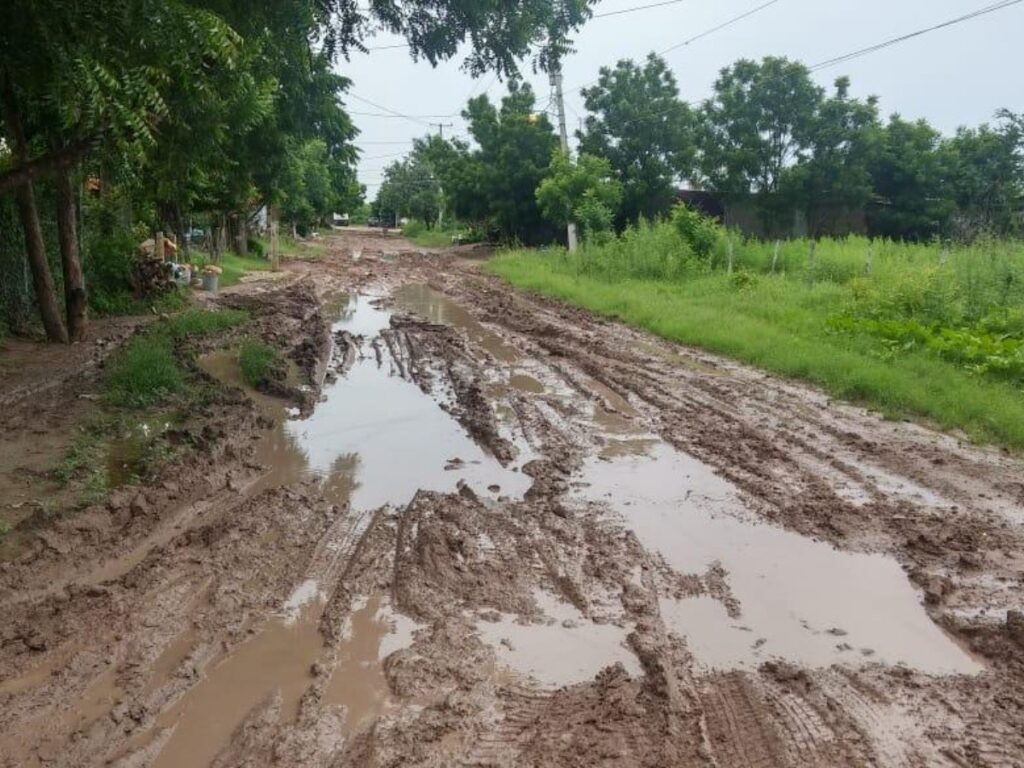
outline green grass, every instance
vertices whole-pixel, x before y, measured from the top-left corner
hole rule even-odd
[[[174,350],[191,338],[218,333],[242,324],[249,318],[246,312],[237,310],[208,311],[191,309],[154,324],[142,334],[133,338],[115,358],[107,374],[105,398],[109,404],[122,407],[143,408],[166,400],[186,390],[191,384]]]
[[[158,325],[153,331],[157,333],[166,332],[174,338],[179,340],[188,337],[208,335],[230,329],[243,323],[248,319],[248,315],[245,311],[228,309],[213,311],[191,309],[172,316]]]
[[[586,249],[574,257],[561,252],[518,251],[505,253],[489,262],[488,268],[517,287],[561,299],[645,329],[672,341],[698,346],[780,374],[813,382],[837,397],[872,406],[890,417],[918,417],[947,429],[961,429],[971,437],[1018,449],[1024,449],[1024,392],[1018,385],[981,376],[918,347],[891,351],[870,334],[835,332],[828,319],[857,305],[859,283],[851,273],[840,279],[809,279],[804,270],[794,273],[757,274],[752,263],[732,273],[698,262],[661,230],[644,242],[634,236],[634,241],[605,246],[618,252],[613,256],[601,248]],[[872,284],[879,294],[892,298],[894,282],[913,282],[924,261],[923,251],[911,259],[884,261],[876,251],[872,274],[885,276]],[[992,312],[998,299],[999,280],[985,277],[974,288],[975,312]],[[962,254],[958,269],[981,276],[983,270]],[[944,278],[921,292],[909,291],[909,296],[928,295],[929,290],[944,290]],[[1002,263],[995,256],[987,255],[987,264]],[[1024,261],[1013,255],[1010,267]],[[863,279],[864,267],[854,271]],[[961,299],[959,312],[969,303]]]
[[[148,406],[177,394],[184,389],[186,381],[184,372],[174,354],[172,338],[168,335],[150,332],[132,339],[113,362],[107,378],[106,399],[111,405],[138,408]]]
[[[256,387],[269,378],[274,371],[280,367],[282,361],[279,352],[273,347],[263,342],[252,340],[245,340],[241,346],[239,352],[239,364],[243,377],[251,386]]]
[[[244,257],[232,252],[224,253],[218,265],[223,269],[219,282],[221,287],[228,287],[238,284],[248,272],[257,271],[268,271],[272,268],[269,260],[257,257]]]
[[[449,230],[429,229],[421,227],[412,227],[411,225],[403,229],[403,236],[416,246],[426,248],[442,248],[452,245],[452,240],[453,232]]]

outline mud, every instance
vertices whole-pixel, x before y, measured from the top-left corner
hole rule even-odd
[[[121,486],[105,503],[25,527],[26,548],[0,567],[0,766],[122,766],[513,766],[1018,766],[1024,764],[1024,647],[1020,640],[1024,463],[1016,458],[828,400],[822,394],[511,289],[482,272],[469,251],[418,252],[398,237],[355,230],[326,239],[319,259],[290,262],[282,276],[245,283],[214,300],[251,310],[253,333],[285,352],[294,373],[271,393],[248,391],[238,374],[235,338],[201,350],[195,364],[218,388],[215,402],[178,431],[198,448],[145,484],[136,480],[131,444],[110,460]],[[61,446],[61,432],[82,415],[59,406],[93,390],[88,367],[31,401],[29,372],[7,386],[3,424],[21,446]],[[30,482],[18,497],[33,504],[51,490]],[[13,459],[2,482],[16,487]]]

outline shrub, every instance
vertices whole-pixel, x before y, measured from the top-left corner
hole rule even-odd
[[[705,259],[711,255],[722,234],[722,229],[715,221],[681,204],[676,207],[672,214],[672,222],[679,235],[690,248],[695,255]]]
[[[242,345],[239,352],[239,364],[244,380],[256,389],[269,379],[273,378],[275,373],[282,363],[280,355],[276,349],[265,343],[253,340],[246,340]]]

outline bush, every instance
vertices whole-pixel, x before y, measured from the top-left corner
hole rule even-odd
[[[248,255],[255,258],[266,258],[266,245],[262,240],[254,238],[247,239]]]
[[[672,222],[677,232],[695,255],[707,259],[713,252],[716,245],[722,236],[722,228],[713,220],[708,218],[680,203],[674,210],[672,214]]]
[[[88,290],[90,307],[100,315],[127,314],[137,310],[140,303],[134,298],[132,279],[135,261],[136,244],[130,233],[119,233],[94,240],[88,244],[83,255],[83,266]]]
[[[265,343],[253,340],[246,340],[242,345],[239,352],[239,365],[244,379],[254,388],[258,388],[269,379],[273,378],[275,373],[282,363],[280,355],[276,349]]]

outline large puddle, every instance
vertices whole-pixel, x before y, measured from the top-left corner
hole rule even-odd
[[[813,667],[871,662],[905,665],[929,673],[974,673],[981,667],[929,618],[916,591],[897,562],[884,556],[842,552],[829,545],[749,518],[735,489],[700,462],[658,441],[643,455],[619,455],[591,460],[584,469],[578,495],[607,503],[650,551],[660,553],[669,566],[683,574],[704,574],[716,564],[725,569],[725,581],[739,609],[731,616],[723,601],[706,596],[678,600],[662,597],[660,610],[668,628],[685,639],[700,664],[713,669],[750,668],[775,657]]]
[[[351,296],[341,302],[333,331],[345,331],[361,339],[360,354],[345,374],[325,387],[322,399],[309,419],[300,419],[280,401],[246,390],[276,421],[258,443],[255,460],[268,468],[255,491],[311,480],[319,483],[326,498],[339,505],[350,504],[352,524],[341,532],[348,541],[357,538],[364,513],[388,504],[399,507],[408,503],[419,489],[453,493],[463,481],[481,497],[522,496],[532,480],[516,468],[505,468],[473,440],[456,420],[414,383],[398,377],[382,343],[380,361],[370,342],[390,325],[390,315],[366,296]],[[299,699],[311,681],[311,668],[325,652],[318,626],[326,598],[315,578],[300,583],[275,618],[259,627],[250,639],[222,658],[212,662],[203,681],[188,692],[180,702],[159,719],[158,726],[174,728],[154,766],[208,765],[252,708],[276,692],[280,697],[282,721],[296,717]],[[376,597],[353,607],[326,694],[326,702],[344,711],[344,731],[355,732],[387,709],[390,700],[380,661],[395,650],[409,643],[415,626]],[[224,351],[207,356],[202,362],[205,369],[226,383],[244,388],[234,352]],[[327,543],[327,548],[342,549],[341,541]]]

